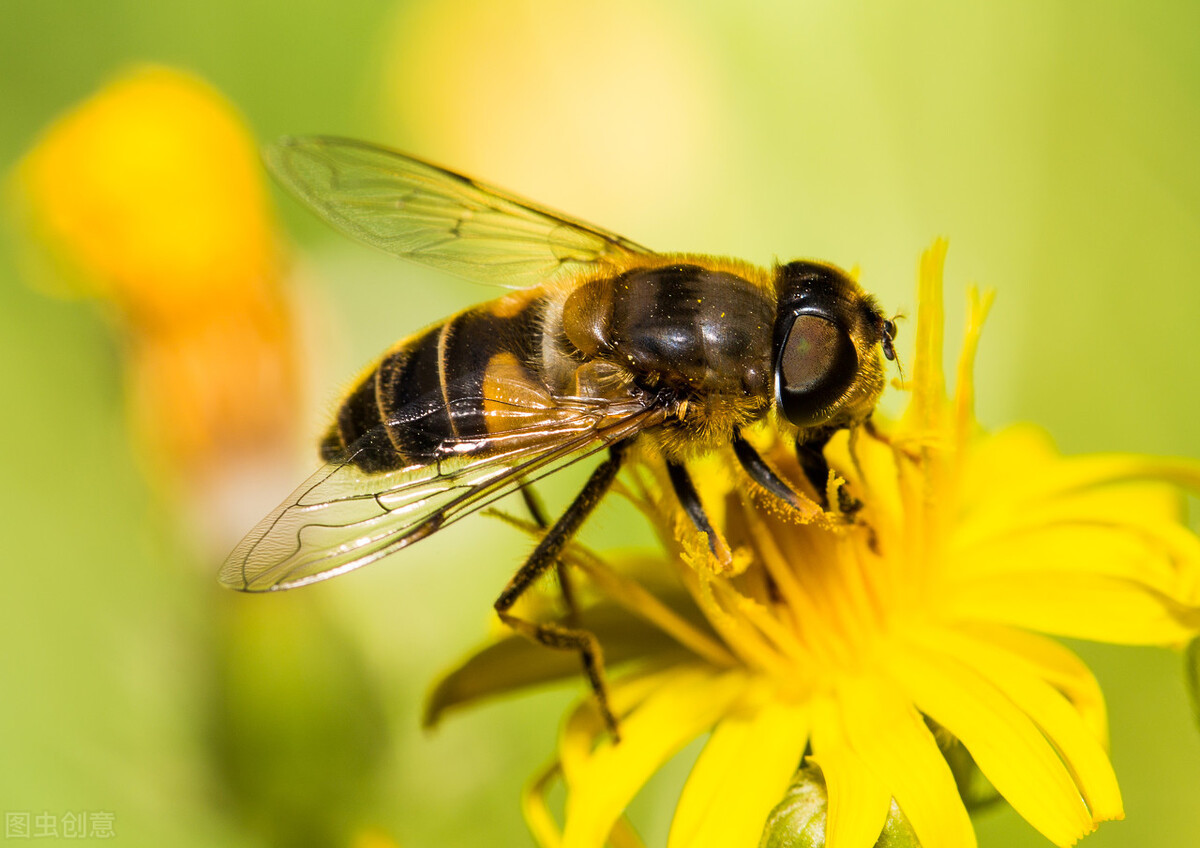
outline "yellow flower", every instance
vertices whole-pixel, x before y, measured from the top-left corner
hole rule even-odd
[[[591,699],[581,702],[565,719],[556,762],[534,785],[525,802],[531,826],[542,844],[576,848],[633,842],[622,811],[648,778],[688,742],[712,731],[678,801],[668,846],[757,846],[765,822],[801,763],[820,770],[828,793],[826,844],[832,848],[868,848],[876,843],[894,799],[924,848],[974,846],[974,830],[940,743],[956,738],[1007,803],[1056,845],[1071,845],[1101,822],[1123,817],[1121,795],[1106,750],[1106,713],[1097,682],[1079,659],[1048,635],[1147,645],[1181,645],[1200,631],[1200,541],[1181,524],[1179,487],[1200,488],[1200,462],[1121,455],[1060,457],[1042,433],[1026,425],[986,436],[972,414],[972,361],[987,305],[973,290],[954,396],[947,397],[942,370],[942,267],[946,243],[938,242],[922,259],[911,399],[902,418],[830,444],[831,489],[842,485],[863,504],[852,520],[797,523],[730,487],[710,486],[706,505],[738,554],[735,568],[724,572],[682,520],[653,473],[643,475],[643,494],[672,553],[668,561],[692,606],[612,571],[578,548],[572,556],[600,592],[671,637],[608,652],[612,663],[634,659],[611,683],[610,699],[622,725],[619,745],[608,739]],[[483,693],[462,691],[464,676],[487,666],[487,649],[444,680],[432,702],[431,715]],[[762,449],[799,486],[806,485],[792,454],[764,431]],[[567,790],[562,834],[548,811],[544,789],[559,774]],[[737,479],[733,459],[716,458],[713,478]],[[482,688],[500,691],[502,673]]]
[[[161,469],[190,483],[265,451],[278,451],[295,415],[295,366],[291,327],[282,292],[282,266],[255,142],[234,109],[215,89],[189,74],[149,65],[124,74],[55,121],[17,167],[12,186],[26,227],[54,266],[48,287],[99,298],[116,322],[129,356],[130,397],[140,442],[152,445]]]
[[[37,234],[65,258],[83,278],[75,281],[78,288],[114,300],[139,327],[179,321],[183,306],[208,312],[224,309],[221,297],[245,298],[247,290],[276,275],[278,261],[255,143],[226,99],[197,77],[164,67],[144,66],[121,76],[56,121],[45,133],[19,167],[18,180]]]

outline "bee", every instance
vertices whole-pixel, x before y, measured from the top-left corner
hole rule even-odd
[[[849,275],[830,264],[801,260],[766,269],[735,260],[688,254],[664,254],[458,174],[366,142],[324,137],[285,138],[267,150],[267,165],[284,185],[334,227],[388,253],[475,280],[517,289],[411,335],[393,346],[347,393],[320,444],[324,465],[250,532],[226,560],[219,577],[227,587],[252,592],[293,588],[337,576],[395,553],[549,474],[595,454],[606,454],[570,505],[552,524],[493,605],[510,626],[544,644],[578,650],[614,735],[617,727],[604,698],[599,646],[587,631],[524,621],[509,613],[519,596],[551,566],[611,485],[635,440],[662,456],[679,503],[718,557],[729,557],[704,510],[686,466],[689,457],[729,445],[751,481],[786,508],[811,511],[814,501],[778,475],[742,434],[747,427],[768,420],[794,441],[802,466],[820,500],[829,475],[822,448],[835,431],[867,424],[885,383],[882,357],[894,359],[895,325]]]

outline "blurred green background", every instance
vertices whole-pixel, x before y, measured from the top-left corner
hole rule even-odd
[[[862,281],[889,308],[912,314],[916,258],[936,234],[951,237],[946,286],[955,337],[965,283],[974,280],[999,290],[979,360],[979,414],[988,426],[1029,419],[1048,427],[1064,450],[1199,454],[1196,323],[1200,316],[1200,4],[1136,2],[961,4],[607,2],[603,4],[500,3],[475,0],[155,3],[6,0],[0,13],[0,164],[6,173],[51,120],[132,63],[155,61],[198,73],[233,101],[260,140],[308,131],[364,137],[423,155],[662,249],[729,254],[763,263],[807,255],[862,268]],[[450,717],[433,735],[419,731],[421,697],[434,676],[485,637],[488,607],[528,543],[496,523],[476,518],[393,562],[304,592],[266,598],[224,594],[212,579],[217,566],[148,479],[127,425],[119,343],[92,305],[44,298],[21,282],[16,239],[0,247],[0,378],[8,400],[2,421],[4,561],[0,622],[0,811],[111,811],[121,845],[346,844],[376,830],[404,846],[530,844],[516,804],[521,782],[551,754],[559,714],[582,684]],[[276,191],[282,224],[295,243],[306,361],[303,437],[314,441],[348,378],[401,335],[493,293],[402,265],[340,239]],[[1200,823],[1200,746],[1174,653],[1080,645],[1109,696],[1113,759],[1126,796],[1127,821],[1103,825],[1087,846],[1195,846]],[[661,844],[687,754],[639,797],[634,813],[649,844]],[[1008,810],[978,819],[982,846],[1048,845]],[[616,510],[599,514],[587,537],[606,550],[605,537],[640,538]],[[307,823],[326,800],[336,823],[327,834]],[[282,833],[266,819],[294,809],[295,828]],[[235,619],[216,649],[213,620]],[[258,711],[257,724],[227,718]]]

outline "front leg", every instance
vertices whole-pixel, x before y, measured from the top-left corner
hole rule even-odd
[[[802,433],[796,442],[796,451],[797,459],[808,480],[815,490],[820,504],[824,510],[829,510],[828,491],[830,468],[823,451],[836,430],[826,429],[804,438]],[[850,518],[862,508],[862,502],[853,496],[843,486],[838,489],[839,512]]]
[[[667,470],[670,481],[681,506],[697,531],[705,534],[710,551],[723,568],[728,569],[732,564],[732,555],[725,541],[712,525],[702,504],[692,479],[683,465],[667,460]]]
[[[824,509],[824,498],[816,504],[812,499],[796,491],[789,483],[782,479],[745,438],[738,432],[734,435],[732,446],[736,458],[751,480],[761,487],[795,513],[806,523],[819,518]],[[823,495],[825,490],[824,484],[816,487],[819,495]],[[806,477],[809,470],[805,467]]]

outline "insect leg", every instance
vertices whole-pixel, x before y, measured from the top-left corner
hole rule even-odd
[[[818,501],[825,510],[829,509],[827,492],[829,480],[830,469],[823,450],[836,430],[827,430],[810,437],[803,442],[797,439],[796,446],[797,459],[807,478],[817,493]],[[862,507],[861,501],[851,495],[844,486],[838,489],[839,511],[850,517]]]
[[[574,625],[578,620],[578,606],[576,602],[574,590],[570,579],[570,575],[564,562],[560,559],[555,561],[555,570],[563,600],[567,613],[567,620]],[[534,523],[543,531],[549,527],[550,523],[543,503],[531,485],[527,483],[522,485],[520,489],[521,496]]]
[[[672,486],[681,505],[696,529],[706,535],[711,552],[724,567],[732,564],[732,556],[726,543],[712,525],[706,513],[690,476],[683,465],[668,461],[667,470]]]
[[[549,526],[549,521],[544,505],[531,484],[525,483],[520,486],[520,493],[534,523],[543,530]]]
[[[610,487],[620,467],[624,445],[618,444],[611,447],[609,458],[596,468],[583,488],[563,514],[543,537],[533,552],[507,585],[494,604],[495,609],[499,612],[507,611],[534,580],[538,578],[555,560]]]
[[[811,500],[797,492],[772,469],[755,449],[739,433],[734,434],[732,445],[736,458],[752,480],[772,495],[782,501],[795,510],[806,515],[811,512]],[[825,482],[816,487],[819,493],[825,493]],[[810,504],[806,509],[805,500]],[[805,466],[806,476],[809,469]]]
[[[616,718],[611,711],[608,700],[602,649],[594,634],[586,630],[561,626],[550,623],[538,623],[519,618],[509,613],[497,610],[498,617],[508,626],[525,637],[539,644],[556,649],[578,651],[590,686],[596,697],[599,708],[607,727],[615,743],[621,740]]]
[[[618,443],[610,447],[610,455],[592,474],[582,490],[541,540],[533,552],[509,582],[495,602],[494,607],[501,620],[526,637],[549,647],[577,650],[607,726],[615,739],[619,739],[617,723],[608,703],[601,648],[594,635],[586,631],[548,624],[533,623],[513,616],[508,611],[535,580],[558,560],[559,554],[593,510],[611,485],[620,467],[625,445]]]

